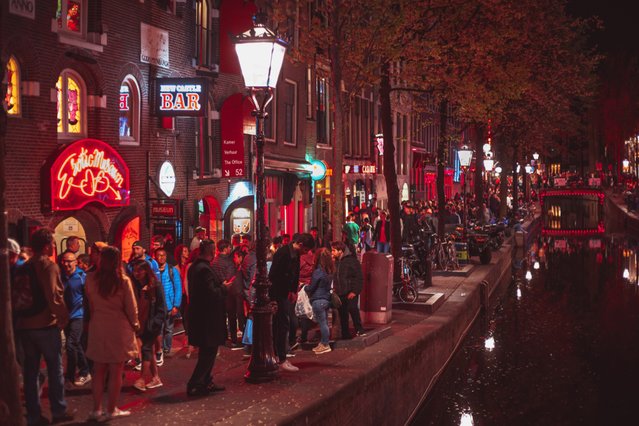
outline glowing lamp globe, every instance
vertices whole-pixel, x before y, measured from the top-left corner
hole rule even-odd
[[[287,46],[287,43],[281,39],[272,31],[265,26],[263,16],[255,15],[253,28],[235,37],[235,46],[246,88],[275,88],[277,84],[278,79],[282,66]]]
[[[490,151],[491,149],[491,145],[489,143],[485,143],[482,147],[484,153],[486,153]]]
[[[488,158],[484,160],[483,161],[485,171],[490,172],[493,170],[494,164],[494,160],[489,158]]]
[[[473,153],[473,150],[468,147],[469,146],[463,145],[458,151],[458,156],[460,163],[461,168],[469,168],[472,160]]]
[[[536,152],[532,154],[534,160],[537,161],[539,158],[539,154]]]
[[[624,169],[628,169],[629,168],[629,164],[630,164],[629,160],[625,159],[622,162],[623,167]]]

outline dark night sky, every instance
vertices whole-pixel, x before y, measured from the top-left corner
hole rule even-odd
[[[597,16],[603,21],[604,29],[593,35],[593,40],[595,44],[599,46],[602,53],[618,53],[637,56],[639,53],[639,28],[636,23],[639,19],[638,5],[635,0],[569,0],[569,4],[568,9],[573,15],[582,17]]]

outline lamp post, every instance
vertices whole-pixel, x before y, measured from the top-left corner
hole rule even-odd
[[[466,145],[463,145],[458,151],[458,155],[460,163],[463,173],[464,180],[463,187],[463,198],[464,220],[464,235],[466,234],[466,230],[468,221],[468,208],[466,192],[467,171],[470,166],[472,159],[473,154],[473,150]]]
[[[269,284],[266,265],[267,241],[265,218],[264,131],[264,120],[267,115],[266,108],[273,98],[273,90],[276,86],[286,50],[287,44],[265,26],[265,16],[258,13],[254,18],[254,28],[235,37],[235,47],[244,80],[255,109],[253,113],[256,118],[256,136],[255,140],[256,152],[255,192],[256,206],[256,246],[257,268],[255,281],[256,301],[253,311],[253,337],[252,354],[245,377],[246,382],[257,383],[272,380],[277,375],[278,364],[274,354],[272,332],[272,318],[275,309],[268,296]]]

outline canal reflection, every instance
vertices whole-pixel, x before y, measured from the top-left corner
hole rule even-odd
[[[589,239],[540,238],[527,250],[520,249],[514,252],[512,282],[495,308],[481,316],[414,419],[414,425],[600,425],[639,424],[636,414],[639,398],[639,251],[638,243],[619,234]]]

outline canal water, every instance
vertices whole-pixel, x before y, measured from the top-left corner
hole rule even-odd
[[[609,235],[604,238],[571,240],[539,239],[529,250],[516,252],[513,261],[513,280],[493,308],[482,314],[442,374],[413,420],[412,425],[639,425],[639,275],[637,269],[637,244],[622,235]]]

